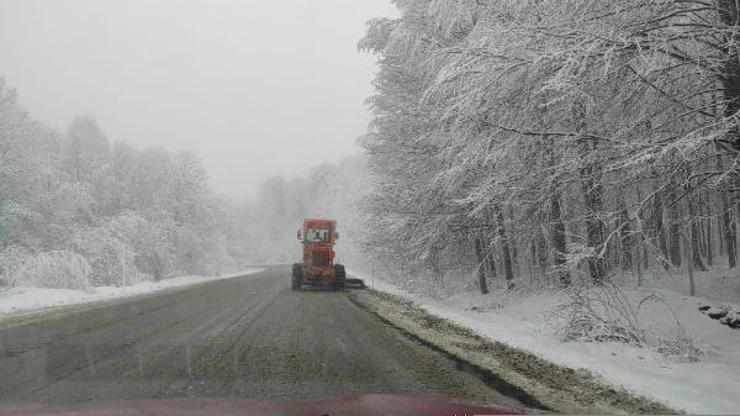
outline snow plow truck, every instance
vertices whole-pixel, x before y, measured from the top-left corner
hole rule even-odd
[[[340,264],[334,264],[335,253],[334,246],[339,236],[336,230],[336,221],[324,219],[305,219],[302,228],[297,231],[297,239],[302,242],[303,262],[294,264],[292,270],[292,281],[291,288],[298,291],[305,285],[329,287],[334,290],[343,290],[346,282],[346,274],[344,266]]]

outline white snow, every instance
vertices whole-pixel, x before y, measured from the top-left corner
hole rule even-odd
[[[623,290],[630,300],[636,302],[652,293],[658,294],[673,311],[687,334],[699,343],[705,351],[698,362],[682,362],[674,358],[668,358],[649,349],[617,343],[562,342],[556,330],[563,321],[551,311],[563,300],[558,295],[550,293],[537,293],[505,297],[503,291],[495,290],[486,296],[475,293],[465,293],[442,298],[434,298],[400,289],[391,283],[377,278],[366,278],[367,286],[409,299],[434,314],[469,328],[486,337],[535,354],[554,363],[575,369],[584,368],[607,381],[689,413],[716,414],[736,414],[740,408],[740,330],[734,330],[711,319],[697,310],[701,303],[729,305],[726,294],[721,301],[690,297],[673,290],[649,289]],[[641,326],[669,335],[678,329],[674,315],[664,304],[650,303],[640,314]],[[364,277],[352,272],[353,276]]]
[[[241,272],[217,276],[185,276],[167,279],[156,282],[149,281],[126,287],[96,287],[90,292],[62,289],[52,289],[29,287],[17,287],[4,291],[0,291],[0,319],[20,313],[25,313],[52,307],[82,304],[122,298],[156,292],[171,288],[187,286],[217,280],[234,278],[257,273],[263,269],[253,268]]]

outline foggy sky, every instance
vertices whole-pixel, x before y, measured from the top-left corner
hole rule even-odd
[[[173,150],[195,150],[205,159],[214,189],[236,199],[252,194],[261,180],[273,174],[299,174],[319,162],[336,160],[359,151],[354,140],[365,132],[369,117],[362,100],[371,94],[375,57],[357,52],[356,44],[363,35],[367,19],[396,14],[388,0],[0,0],[0,76],[19,91],[22,104],[39,120],[63,131],[75,115],[93,115],[111,140],[126,140],[138,146],[163,145]]]

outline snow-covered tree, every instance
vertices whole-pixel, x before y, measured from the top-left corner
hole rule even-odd
[[[735,266],[737,229],[734,211],[736,182],[738,93],[737,32],[738,10],[732,1],[621,0],[617,1],[565,0],[509,0],[459,1],[397,0],[400,18],[372,20],[360,47],[378,54],[380,69],[375,84],[378,93],[369,100],[375,116],[363,144],[370,155],[370,168],[379,184],[368,202],[369,224],[393,237],[376,249],[425,262],[435,285],[445,267],[459,267],[460,259],[471,258],[482,290],[486,291],[486,276],[503,275],[507,282],[522,274],[524,263],[553,281],[568,285],[574,273],[602,283],[618,268],[647,267],[649,261],[667,267],[678,267],[687,249],[692,267],[701,269],[716,253],[711,244],[722,243],[731,268]],[[721,204],[710,221],[701,218],[718,200]]]
[[[212,274],[234,269],[245,262],[232,258],[232,253],[244,252],[245,239],[234,233],[230,225],[237,220],[236,209],[209,189],[206,171],[197,155],[187,152],[173,153],[161,148],[137,149],[124,142],[111,143],[91,116],[74,119],[63,138],[33,120],[17,102],[16,93],[0,83],[0,284],[34,284],[86,288],[90,285],[129,285],[148,278],[161,279],[184,273]],[[81,281],[71,278],[79,271]]]

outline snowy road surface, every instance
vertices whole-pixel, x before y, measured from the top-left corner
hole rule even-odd
[[[353,304],[347,294],[324,291],[292,292],[289,287],[289,266],[277,266],[248,277],[216,281],[171,292],[34,319],[17,326],[0,329],[0,401],[60,402],[105,401],[124,399],[204,397],[232,397],[254,399],[312,399],[371,393],[431,396],[518,406],[516,402],[491,389],[475,377],[457,368],[455,363],[425,347],[416,344]]]

